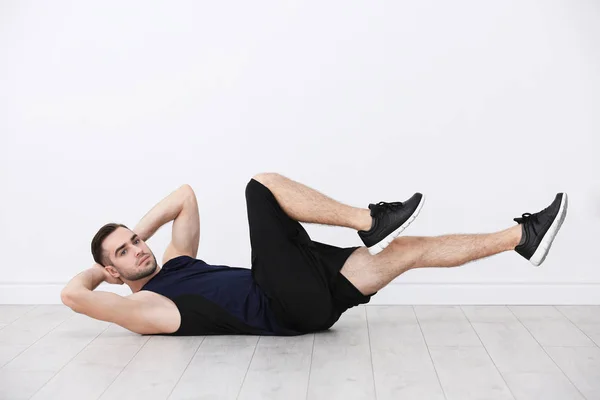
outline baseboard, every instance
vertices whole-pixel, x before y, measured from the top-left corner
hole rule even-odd
[[[396,283],[389,285],[373,296],[369,304],[374,305],[451,305],[455,304],[468,305],[600,305],[600,283],[478,283]]]
[[[392,283],[371,298],[369,305],[412,305],[416,304],[431,305],[448,305],[452,304],[473,305],[514,305],[521,304],[544,305],[600,305],[600,283],[428,283]],[[28,284],[6,283],[0,285],[0,304],[61,304],[60,293],[65,284]],[[96,289],[126,295],[131,293],[128,287],[102,284]]]

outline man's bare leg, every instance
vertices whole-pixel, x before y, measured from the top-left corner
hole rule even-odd
[[[369,230],[373,224],[369,209],[357,208],[343,204],[303,184],[276,173],[261,173],[252,177],[265,186],[271,191],[282,208],[292,219],[302,222],[348,227],[358,230]]]
[[[365,295],[372,294],[386,286],[399,275],[413,268],[436,267],[451,267],[460,266],[472,261],[514,249],[519,244],[522,234],[522,228],[520,224],[508,229],[494,233],[484,234],[461,234],[430,237],[398,237],[384,250],[379,254],[375,256],[370,255],[364,247],[357,249],[346,261],[340,272]]]

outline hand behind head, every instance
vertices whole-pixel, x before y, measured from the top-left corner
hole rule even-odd
[[[95,267],[96,267],[102,270],[102,271],[104,275],[104,281],[111,284],[116,284],[121,285],[125,283],[119,278],[116,278],[111,275],[106,269],[106,268],[101,265],[97,263],[96,262]]]

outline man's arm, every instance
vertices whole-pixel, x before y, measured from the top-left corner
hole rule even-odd
[[[158,203],[142,218],[133,230],[142,240],[146,241],[155,234],[157,230],[165,224],[176,219],[183,209],[184,204],[189,201],[190,196],[195,196],[193,190],[189,185],[185,184],[180,187]]]
[[[161,226],[170,221],[174,220],[172,228],[172,239],[163,256],[162,263],[164,264],[172,258],[182,255],[187,255],[194,258],[197,256],[200,236],[200,220],[197,200],[194,192],[190,185],[183,185],[165,198],[146,214],[133,231],[144,240],[152,236]]]
[[[116,279],[105,272],[103,267],[95,263],[94,266],[80,273],[70,280],[61,292],[61,301],[75,312],[84,314],[96,319],[112,322],[117,322],[120,318],[118,311],[124,311],[122,303],[126,303],[125,298],[114,293],[98,291],[99,292],[93,292],[102,282]]]
[[[156,324],[150,316],[152,311],[150,306],[142,302],[127,298],[114,293],[93,290],[104,281],[111,283],[118,283],[115,279],[105,272],[102,266],[96,264],[91,268],[87,269],[76,276],[70,281],[61,292],[61,301],[75,312],[86,315],[92,318],[117,324],[133,332],[144,334],[161,333],[161,327]]]
[[[95,263],[94,266],[80,273],[70,280],[63,290],[61,294],[78,292],[86,290],[88,291],[92,291],[98,287],[101,283],[105,281],[106,277],[106,273],[102,269],[104,268]]]

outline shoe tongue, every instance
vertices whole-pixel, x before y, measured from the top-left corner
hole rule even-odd
[[[369,204],[368,208],[370,209],[370,216],[374,217],[376,213],[378,208],[375,204]]]

